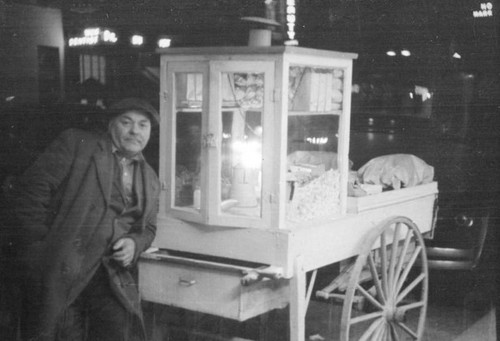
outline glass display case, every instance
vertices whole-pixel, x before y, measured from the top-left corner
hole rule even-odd
[[[395,248],[405,254],[412,234],[396,232],[405,223],[418,226],[422,234],[432,230],[437,184],[433,183],[348,200],[351,85],[353,54],[286,46],[265,47],[219,47],[166,49],[161,51],[160,136],[160,181],[162,185],[156,237],[150,250],[142,255],[139,264],[139,289],[144,300],[243,321],[263,313],[289,305],[290,341],[304,341],[307,304],[314,285],[315,271],[307,286],[307,272],[362,255],[353,267],[359,274],[370,252],[384,243],[404,241],[406,246]],[[347,299],[344,307],[352,308],[352,302]],[[351,288],[360,287],[356,282]]]
[[[194,48],[164,49],[161,58],[161,109],[160,178],[163,188],[160,203],[160,215],[200,224],[244,228],[284,229],[288,225],[299,224],[319,219],[334,219],[345,214],[347,193],[348,157],[352,60],[356,55],[352,54],[293,47],[278,46],[274,47]]]

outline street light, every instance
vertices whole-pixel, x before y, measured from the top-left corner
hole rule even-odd
[[[403,50],[401,50],[401,55],[405,57],[409,57],[411,54],[409,50],[405,49]]]

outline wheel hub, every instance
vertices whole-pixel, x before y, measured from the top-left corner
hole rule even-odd
[[[402,322],[405,320],[405,310],[399,308],[394,306],[389,306],[391,307],[386,307],[384,311],[384,316],[387,321],[391,321]]]

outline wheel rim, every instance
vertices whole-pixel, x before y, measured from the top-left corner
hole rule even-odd
[[[354,340],[422,340],[427,307],[428,279],[427,261],[423,239],[416,225],[406,217],[397,217],[386,220],[380,224],[369,234],[353,268],[346,294],[342,314],[340,339],[343,341]],[[363,296],[368,311],[357,311],[353,307],[355,297]],[[370,274],[371,280],[366,280],[366,273]]]

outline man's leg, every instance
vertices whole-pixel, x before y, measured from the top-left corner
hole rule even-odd
[[[79,298],[69,306],[64,312],[62,316],[57,325],[56,338],[54,338],[58,341],[85,341],[86,328],[85,317],[85,302],[80,298]]]
[[[88,341],[128,341],[137,340],[133,332],[132,323],[136,317],[127,311],[114,295],[110,286],[108,276],[102,268],[97,271],[91,282],[84,291],[83,297],[85,298],[87,307],[88,337]]]

